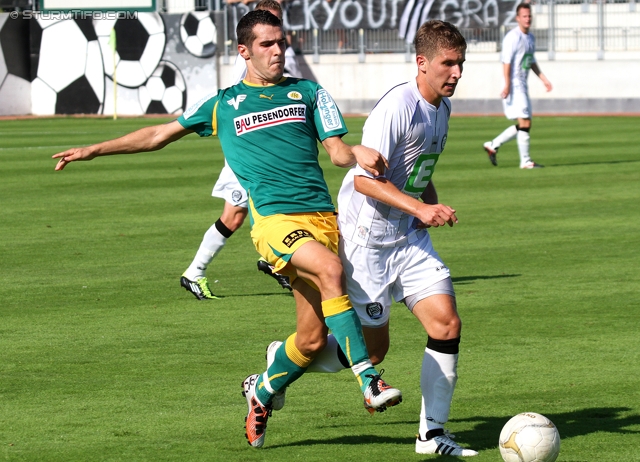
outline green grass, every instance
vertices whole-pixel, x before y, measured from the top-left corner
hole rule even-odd
[[[450,457],[420,457],[412,450],[420,408],[419,369],[426,337],[403,305],[394,305],[391,325],[392,345],[384,365],[389,382],[404,390],[404,404],[371,418],[362,407],[360,394],[351,373],[306,375],[289,390],[286,408],[271,419],[265,449],[250,449],[243,437],[244,400],[239,393],[244,376],[264,369],[264,348],[270,341],[288,336],[295,328],[293,298],[257,271],[248,226],[240,229],[208,271],[213,290],[225,299],[200,303],[178,286],[179,277],[191,260],[204,232],[221,213],[222,201],[208,197],[223,162],[217,139],[190,136],[157,153],[99,159],[71,165],[56,173],[51,155],[68,147],[114,137],[160,120],[55,119],[0,121],[0,459],[15,461],[268,461],[457,460]],[[546,169],[519,171],[515,143],[500,148],[498,168],[491,167],[480,147],[509,123],[501,118],[452,118],[448,143],[434,177],[441,201],[456,208],[460,224],[431,231],[435,246],[451,270],[464,324],[457,386],[449,426],[462,444],[479,450],[478,462],[500,460],[496,439],[503,424],[515,413],[534,410],[553,419],[562,436],[561,462],[640,461],[640,167],[638,118],[536,118],[532,131],[532,156]],[[323,153],[323,167],[334,194],[345,172],[331,166]],[[349,119],[351,143],[358,141],[363,119]]]

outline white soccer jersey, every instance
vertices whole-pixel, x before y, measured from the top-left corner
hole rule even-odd
[[[535,38],[531,33],[524,34],[518,26],[506,34],[502,43],[502,62],[505,64],[511,63],[511,74],[512,88],[518,88],[527,91],[528,87],[527,82],[528,74],[532,64],[536,62],[534,57],[535,49]]]
[[[401,191],[415,198],[420,197],[430,180],[440,154],[446,143],[451,104],[448,98],[444,98],[438,108],[430,104],[421,96],[415,80],[395,87],[386,94],[373,109],[364,126],[362,144],[377,150],[388,160],[389,166],[383,177],[390,181]],[[416,228],[417,219],[390,206],[359,193],[354,188],[354,176],[374,177],[357,165],[350,169],[343,181],[338,197],[338,219],[342,235],[345,239],[369,248],[398,246],[417,241],[427,231]]]

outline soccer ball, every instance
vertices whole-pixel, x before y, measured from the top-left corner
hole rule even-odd
[[[507,422],[500,433],[499,442],[500,453],[505,462],[554,462],[560,451],[560,438],[557,428],[548,418],[540,414],[529,412],[516,415]]]
[[[205,58],[213,56],[216,50],[216,29],[212,15],[208,12],[202,11],[200,12],[191,12],[183,15],[180,24],[180,37],[187,51],[196,57]]]
[[[36,65],[32,70],[36,77],[32,83],[32,109],[34,114],[43,115],[80,113],[95,114],[101,112],[104,99],[104,73],[100,48],[90,20],[83,19],[67,20],[52,20],[39,18],[32,26],[32,36],[40,39],[38,44],[36,39],[34,48],[40,49]]]
[[[118,85],[130,88],[137,88],[146,82],[158,65],[164,53],[166,39],[164,23],[160,15],[156,13],[138,13],[137,19],[95,19],[93,23],[102,52],[104,63],[104,73],[113,80],[113,52],[109,42],[111,30],[115,28],[116,36],[116,51],[115,55],[116,67],[116,78]]]
[[[184,78],[178,68],[170,62],[162,60],[145,85],[139,87],[139,99],[141,107],[144,113],[149,114],[167,114],[182,113],[186,108],[186,84]]]

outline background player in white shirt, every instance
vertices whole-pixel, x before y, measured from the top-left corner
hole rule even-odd
[[[484,148],[487,153],[492,164],[497,165],[496,153],[501,145],[516,138],[520,157],[520,168],[525,169],[539,168],[543,166],[532,161],[529,152],[531,120],[531,104],[529,99],[527,78],[530,68],[541,79],[547,91],[551,91],[552,87],[551,83],[541,71],[534,57],[535,49],[535,37],[529,33],[532,18],[530,4],[522,3],[517,6],[516,21],[519,25],[504,36],[502,47],[502,60],[504,73],[505,85],[501,93],[505,115],[510,120],[517,119],[517,125],[512,125],[491,141],[484,142]]]
[[[347,290],[360,319],[372,363],[377,364],[383,360],[389,348],[389,311],[393,299],[403,302],[423,326],[428,336],[421,368],[422,406],[418,436],[415,446],[416,453],[461,456],[475,456],[478,452],[458,446],[444,431],[457,379],[457,365],[461,327],[449,271],[433,248],[427,227],[451,226],[458,221],[453,208],[439,203],[431,178],[436,164],[446,143],[451,105],[449,101],[461,76],[467,42],[454,25],[433,19],[419,28],[415,38],[416,59],[418,74],[415,80],[393,87],[376,105],[365,123],[362,144],[379,151],[388,160],[389,166],[384,175],[374,176],[354,166],[344,179],[338,198],[338,219],[342,237],[341,257],[347,278]],[[341,369],[340,351],[329,338],[328,345],[309,367],[308,371],[333,372]]]
[[[225,160],[225,164],[213,189],[212,196],[225,200],[223,211],[219,219],[207,230],[192,262],[182,276],[180,282],[182,286],[200,300],[218,298],[211,292],[206,275],[207,267],[224,246],[228,238],[243,224],[248,212],[248,196]],[[285,76],[301,78],[302,76],[295,60],[295,54],[292,48],[288,47],[285,53]],[[271,266],[261,258],[258,262],[258,269],[275,278],[282,287],[292,291],[288,277],[273,272]],[[267,10],[282,20],[282,10],[280,4],[277,0],[262,0],[256,4],[255,10]],[[233,85],[237,84],[245,78],[247,71],[245,59],[238,55],[234,67]]]

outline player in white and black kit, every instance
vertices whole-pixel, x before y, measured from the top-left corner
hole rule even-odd
[[[235,231],[241,227],[248,213],[248,195],[225,160],[225,164],[213,189],[212,196],[220,198],[225,201],[223,212],[221,216],[206,232],[195,256],[191,264],[183,274],[180,281],[182,286],[200,300],[218,298],[210,289],[206,275],[207,267],[224,246],[227,240]],[[301,73],[295,60],[295,54],[290,46],[285,53],[285,75],[292,77],[301,77]],[[284,289],[292,290],[288,277],[273,272],[271,266],[261,258],[258,262],[258,269],[275,278]],[[278,0],[262,0],[256,5],[255,10],[265,10],[269,11],[282,20],[282,10]],[[234,67],[233,76],[233,85],[237,84],[245,78],[247,70],[245,60],[238,54]]]
[[[427,228],[457,224],[455,209],[439,203],[431,178],[446,143],[451,106],[450,99],[461,76],[466,49],[466,41],[455,26],[444,21],[427,21],[418,30],[415,39],[418,74],[415,80],[397,86],[384,95],[371,112],[364,126],[362,144],[379,151],[388,161],[389,166],[384,175],[375,177],[357,166],[350,170],[344,180],[338,196],[338,220],[342,238],[340,253],[347,279],[347,290],[360,319],[372,363],[377,364],[383,360],[389,348],[389,312],[393,299],[403,302],[426,329],[427,340],[421,368],[422,409],[415,449],[417,453],[474,457],[478,452],[460,446],[445,433],[444,425],[447,421],[456,381],[461,322],[457,312],[454,290],[448,269],[433,248]],[[330,337],[327,346],[307,369],[312,372],[333,372],[341,369],[340,353]]]
[[[532,161],[529,152],[531,120],[531,105],[528,92],[528,75],[530,68],[541,79],[547,91],[551,91],[552,85],[540,69],[534,57],[535,49],[535,38],[529,31],[531,24],[531,6],[526,3],[522,3],[517,6],[516,21],[519,25],[506,34],[502,43],[502,57],[505,85],[501,93],[505,116],[511,120],[517,119],[517,125],[512,125],[491,141],[484,142],[484,148],[487,153],[492,164],[497,165],[496,153],[501,145],[516,138],[520,157],[520,169],[527,169],[539,168],[543,166]]]

